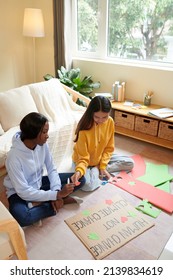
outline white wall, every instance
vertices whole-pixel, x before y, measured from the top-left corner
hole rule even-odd
[[[73,68],[80,67],[83,78],[86,75],[92,75],[93,82],[100,81],[102,86],[94,92],[111,92],[112,85],[116,80],[125,81],[127,86],[126,87],[126,98],[132,99],[134,100],[143,101],[144,93],[150,90],[154,91],[154,95],[152,99],[152,103],[159,104],[163,106],[173,106],[173,70],[166,70],[148,69],[143,67],[129,66],[115,64],[107,62],[97,61],[88,61],[81,59],[76,59],[76,57],[73,61]]]
[[[16,87],[33,82],[33,59],[32,38],[22,36],[24,8],[41,8],[42,10],[44,19],[46,36],[43,38],[36,38],[36,81],[42,81],[45,74],[49,73],[55,75],[54,64],[53,28],[53,17],[52,0],[6,0],[0,2],[0,24],[1,28],[0,35],[0,91]],[[96,61],[96,62],[79,59],[74,59],[73,67],[80,67],[83,75],[92,75],[93,81],[101,81],[101,88],[96,92],[110,92],[113,82],[116,80],[126,81],[127,84],[126,97],[142,101],[143,99],[144,92],[151,90],[155,92],[152,102],[166,106],[173,106],[173,91],[172,87],[173,79],[173,70],[160,70],[125,66],[106,62],[107,63]]]
[[[54,74],[54,61],[53,38],[53,24],[52,5],[52,1],[48,0],[6,0],[0,2],[0,24],[1,28],[0,35],[0,91],[6,90],[12,88],[17,87],[21,85],[33,82],[33,46],[31,37],[24,37],[22,34],[24,10],[26,8],[41,8],[42,10],[44,19],[46,36],[43,38],[36,38],[36,80],[39,81],[43,80],[43,75],[50,73]]]

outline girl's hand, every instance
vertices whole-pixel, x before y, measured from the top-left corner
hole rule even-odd
[[[79,180],[81,176],[81,173],[78,171],[77,171],[72,175],[71,179],[75,186],[78,186],[80,184]]]
[[[104,177],[106,177],[108,181],[111,177],[110,173],[105,169],[106,170],[100,170],[100,177],[101,181]]]

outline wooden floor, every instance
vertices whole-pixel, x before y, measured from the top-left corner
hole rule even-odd
[[[106,184],[106,185],[93,192],[89,193],[78,191],[77,195],[83,198],[84,202],[80,206],[74,205],[67,205],[59,211],[58,215],[43,220],[43,224],[42,227],[31,226],[24,229],[26,237],[28,254],[29,259],[34,260],[38,259],[41,260],[45,259],[62,260],[91,260],[94,258],[82,243],[69,228],[64,221],[66,219],[89,207],[97,204],[108,195],[119,194],[129,201],[134,207],[140,204],[140,200],[115,186]],[[162,211],[160,215],[154,220],[155,224],[155,226],[148,230],[108,256],[104,259],[123,260],[133,260],[138,259],[149,260],[158,259],[171,235],[173,232],[173,215],[170,215]],[[171,150],[119,135],[115,135],[115,153],[122,155],[129,155],[139,154],[148,162],[163,164],[167,164],[169,167],[169,173],[173,175],[173,150]],[[172,194],[173,192],[173,183],[171,183]],[[150,216],[149,219],[153,220]]]

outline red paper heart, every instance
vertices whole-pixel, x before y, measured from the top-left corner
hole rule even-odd
[[[107,200],[105,200],[105,203],[109,205],[111,205],[113,203],[111,199]]]
[[[121,222],[124,223],[129,220],[128,219],[128,218],[123,216],[121,218]]]

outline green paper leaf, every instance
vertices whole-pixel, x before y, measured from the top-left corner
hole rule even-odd
[[[85,210],[81,213],[85,216],[89,216],[90,215],[90,211],[89,210]]]
[[[129,211],[128,212],[129,216],[132,217],[136,217],[137,216],[136,213]]]
[[[88,236],[89,239],[95,240],[99,240],[101,238],[95,233],[90,233]]]

